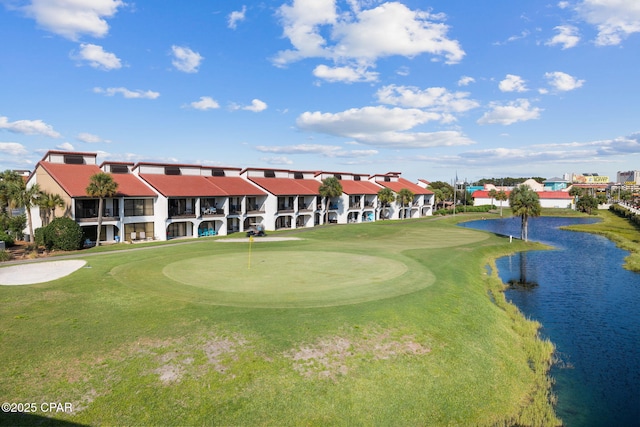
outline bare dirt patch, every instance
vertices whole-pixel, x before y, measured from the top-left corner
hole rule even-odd
[[[314,343],[305,345],[285,353],[285,357],[290,358],[293,362],[294,369],[306,378],[330,379],[334,380],[341,376],[347,375],[349,371],[349,365],[352,360],[365,359],[383,360],[406,355],[426,355],[432,350],[417,341],[413,335],[404,335],[393,338],[393,331],[387,330],[358,337],[351,337],[337,336],[320,339]]]

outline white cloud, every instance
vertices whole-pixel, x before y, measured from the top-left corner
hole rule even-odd
[[[318,65],[313,72],[314,76],[330,82],[343,82],[347,83],[360,82],[372,82],[378,80],[378,73],[367,71],[365,67],[353,67],[349,66],[339,67],[330,67],[326,65]]]
[[[451,117],[447,113],[461,113],[470,110],[479,106],[478,102],[468,98],[469,92],[449,92],[446,88],[438,87],[433,87],[422,90],[411,86],[403,86],[389,85],[383,87],[377,91],[376,96],[381,103],[404,107],[425,109],[443,114],[440,120],[451,121]]]
[[[551,72],[545,73],[545,76],[548,80],[550,85],[554,88],[559,91],[570,91],[579,88],[584,84],[585,80],[578,80],[574,77],[566,73],[557,71],[558,72]]]
[[[79,134],[78,134],[76,138],[80,141],[82,142],[89,143],[109,143],[112,141],[106,140],[96,135],[89,133],[84,132]]]
[[[91,67],[106,70],[118,69],[122,66],[119,58],[115,54],[104,51],[102,46],[91,44],[80,44],[80,52],[76,55],[72,55],[73,58],[78,60],[87,61]]]
[[[114,16],[119,8],[126,4],[120,0],[31,0],[30,4],[22,8],[27,15],[35,19],[39,26],[51,32],[72,40],[77,40],[79,36],[84,34],[94,37],[103,37],[109,32],[109,26],[105,19]]]
[[[104,94],[107,96],[113,96],[117,94],[121,94],[124,98],[133,99],[155,99],[159,97],[161,93],[148,90],[147,91],[137,90],[133,91],[123,87],[113,88],[104,88],[96,87],[93,89],[94,93]]]
[[[617,45],[621,43],[623,39],[634,33],[640,32],[640,3],[636,0],[584,0],[576,6],[576,10],[581,18],[598,28],[598,35],[595,41],[596,45],[604,46],[609,45]]]
[[[640,154],[640,132],[626,137],[620,137],[607,140],[553,144],[544,144],[518,148],[509,148],[501,147],[463,152],[452,156],[433,157],[421,159],[436,162],[440,165],[449,165],[473,167],[485,167],[500,166],[503,170],[505,165],[515,166],[525,164],[530,168],[533,164],[568,164],[583,165],[587,163],[610,163],[614,158]]]
[[[235,29],[236,29],[237,25],[238,22],[246,20],[245,19],[246,7],[244,4],[241,11],[234,11],[229,14],[228,21],[228,28]]]
[[[419,109],[389,108],[382,106],[373,107],[355,108],[338,113],[305,112],[299,116],[296,122],[299,129],[353,139],[359,143],[381,147],[408,148],[423,148],[439,146],[467,145],[474,143],[459,132],[455,131],[431,132],[406,132],[411,129],[428,122],[441,119],[441,114],[424,111]]]
[[[28,154],[27,149],[21,144],[13,142],[0,142],[0,153],[2,153],[17,156],[23,156]]]
[[[70,151],[74,151],[75,150],[74,146],[70,143],[68,142],[64,142],[64,143],[57,145],[56,148],[60,150]]]
[[[268,164],[273,165],[292,165],[293,161],[284,156],[277,156],[279,157],[275,157],[261,158],[260,160]]]
[[[260,112],[266,110],[268,106],[267,105],[266,103],[258,99],[253,99],[251,105],[247,106],[237,106],[233,108],[236,109],[240,109],[255,112]]]
[[[504,80],[499,83],[499,89],[503,92],[525,92],[528,90],[526,86],[525,82],[520,76],[509,74],[507,74]]]
[[[457,84],[459,85],[457,86],[466,86],[470,84],[475,82],[475,79],[472,77],[466,76],[462,76],[459,80]]]
[[[387,2],[371,9],[361,9],[365,2],[349,2],[351,10],[337,12],[335,0],[294,0],[291,4],[285,4],[278,9],[283,27],[284,35],[293,44],[293,49],[278,52],[273,60],[275,65],[282,66],[292,62],[307,58],[320,58],[331,59],[336,62],[336,69],[350,63],[352,69],[372,67],[379,58],[398,55],[412,57],[425,53],[444,58],[447,63],[459,63],[465,54],[458,42],[447,37],[449,27],[442,23],[444,15],[409,9],[399,2]],[[328,76],[334,78],[334,73]],[[331,34],[330,38],[324,34]]]
[[[377,154],[378,150],[371,149],[367,150],[346,150],[339,146],[312,144],[297,144],[299,145],[285,146],[259,146],[255,147],[257,151],[278,154],[306,154],[331,158],[348,158],[365,157]]]
[[[525,99],[519,99],[515,101],[512,101],[505,105],[501,105],[497,103],[490,103],[491,110],[486,113],[476,122],[481,125],[490,124],[495,124],[510,125],[517,122],[530,120],[539,118],[542,109],[531,106],[529,101]]]
[[[8,117],[0,116],[0,129],[4,129],[14,133],[19,133],[29,135],[37,135],[37,134],[54,138],[61,138],[61,134],[54,130],[52,126],[45,123],[41,120],[20,120],[13,122],[9,122]]]
[[[558,31],[558,33],[548,41],[544,44],[551,46],[562,45],[562,50],[571,48],[576,46],[580,40],[578,33],[578,28],[574,26],[570,25],[564,25],[562,26],[556,26],[554,29]]]
[[[219,103],[212,98],[207,96],[203,96],[197,101],[192,102],[188,105],[193,108],[204,111],[212,109],[216,109],[219,108]]]
[[[198,73],[198,68],[204,58],[198,53],[194,51],[187,47],[173,45],[172,50],[173,58],[172,63],[177,70],[189,73]]]

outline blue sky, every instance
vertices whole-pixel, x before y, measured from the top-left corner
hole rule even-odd
[[[471,181],[488,177],[527,176],[557,177],[565,173],[595,172],[615,179],[616,171],[640,168],[640,4],[637,0],[511,1],[436,0],[432,1],[320,0],[242,1],[0,0],[0,169],[32,169],[49,149],[100,152],[99,160],[175,162],[240,167],[261,167],[367,173],[402,172],[405,178],[450,181],[456,174]]]

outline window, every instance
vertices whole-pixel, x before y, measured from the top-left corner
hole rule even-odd
[[[334,174],[334,176],[336,179],[341,180],[342,178],[341,174]]]
[[[269,170],[265,170],[264,173],[264,177],[267,178],[275,178],[275,171]]]
[[[85,164],[83,156],[79,155],[64,155],[64,163],[67,164],[74,164],[78,165]]]
[[[125,174],[129,173],[128,167],[125,165],[111,165],[110,168],[111,173],[120,174]]]
[[[303,179],[303,173],[299,172],[294,172],[294,179]]]
[[[172,166],[168,166],[166,167],[165,168],[165,175],[181,175],[181,171],[179,167]]]
[[[354,181],[361,181],[361,177],[357,175],[353,177]]]
[[[213,169],[212,172],[212,176],[217,177],[224,177],[225,175],[225,171],[221,169]]]
[[[134,216],[149,216],[154,215],[153,203],[153,199],[126,199],[124,201],[125,217]]]

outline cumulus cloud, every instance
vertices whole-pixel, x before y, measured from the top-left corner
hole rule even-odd
[[[549,84],[555,89],[559,91],[570,91],[579,88],[584,84],[585,80],[579,80],[572,76],[566,73],[557,71],[555,72],[549,72],[544,74],[547,79]]]
[[[237,28],[237,23],[245,20],[246,7],[244,4],[241,10],[242,11],[234,11],[229,14],[228,21],[228,28],[235,29]]]
[[[54,130],[52,126],[47,124],[41,120],[20,120],[12,122],[9,122],[8,117],[0,116],[0,129],[4,129],[14,133],[17,133],[29,135],[41,135],[53,138],[61,138],[61,134]]]
[[[148,90],[147,91],[137,90],[133,91],[123,87],[111,88],[107,88],[95,87],[92,92],[96,93],[103,94],[107,96],[113,96],[117,94],[121,94],[124,98],[133,99],[155,99],[159,97],[161,93]]]
[[[499,89],[503,92],[525,92],[528,90],[526,86],[525,82],[520,76],[509,74],[507,74],[504,80],[499,83]]]
[[[104,51],[103,47],[95,44],[83,44],[80,45],[80,51],[76,54],[72,54],[72,58],[82,61],[87,61],[91,67],[104,70],[121,69],[121,61],[115,54]]]
[[[365,3],[352,1],[348,2],[351,10],[337,12],[335,0],[295,0],[290,4],[282,5],[278,11],[284,34],[294,48],[278,52],[273,61],[275,65],[282,66],[306,58],[322,58],[334,60],[337,66],[353,63],[359,66],[372,67],[379,58],[397,55],[411,57],[426,53],[442,58],[448,63],[459,63],[465,54],[458,42],[447,37],[449,27],[443,23],[444,15],[417,10],[412,10],[399,2],[387,2],[371,9],[361,9]],[[330,38],[324,34],[331,34]]]
[[[497,103],[490,103],[489,106],[491,110],[486,113],[476,122],[481,125],[490,124],[495,124],[510,125],[517,122],[526,121],[539,118],[542,109],[531,106],[530,102],[526,99],[517,99],[519,100],[512,101],[504,105]]]
[[[68,142],[64,142],[64,143],[57,145],[56,148],[60,150],[70,151],[74,151],[75,150],[74,146],[70,143]]]
[[[76,138],[80,141],[86,143],[109,143],[112,141],[106,140],[96,135],[89,133],[84,132],[79,134],[78,134]]]
[[[354,67],[350,66],[332,67],[323,64],[318,66],[313,70],[313,75],[329,82],[343,82],[347,83],[360,82],[370,82],[378,80],[378,73],[369,71],[367,71],[366,67]]]
[[[299,145],[283,146],[259,146],[255,147],[256,150],[262,152],[278,154],[307,154],[330,158],[350,158],[365,157],[377,154],[379,152],[373,149],[365,150],[346,150],[339,146],[315,144],[297,144]]]
[[[407,132],[413,127],[441,119],[441,114],[414,108],[390,108],[382,106],[373,107],[355,108],[337,113],[305,112],[298,117],[296,123],[301,130],[310,131],[352,139],[361,144],[379,147],[410,148],[421,148],[472,144],[474,142],[458,131],[426,132]]]
[[[21,144],[13,142],[0,142],[0,153],[8,154],[15,156],[23,156],[28,154],[28,150]]]
[[[467,86],[471,83],[474,83],[475,81],[476,80],[472,77],[466,76],[462,76],[459,80],[457,84],[459,85],[457,86]]]
[[[575,9],[578,14],[583,20],[592,25],[596,26],[598,33],[595,43],[600,46],[617,45],[621,43],[623,39],[634,33],[640,32],[640,3],[636,0],[583,0],[576,5]]]
[[[215,109],[219,108],[219,103],[212,98],[207,96],[203,96],[197,101],[192,102],[188,105],[193,108],[204,111],[212,109]]]
[[[173,58],[172,63],[174,67],[180,71],[188,73],[198,73],[198,68],[204,58],[199,53],[195,52],[189,48],[180,46],[172,45],[172,52]]]
[[[577,45],[580,40],[579,32],[577,27],[570,25],[565,25],[561,26],[557,26],[554,28],[558,33],[553,37],[544,44],[551,46],[561,45],[563,50],[571,48]]]
[[[440,120],[448,122],[456,119],[449,113],[461,113],[470,110],[479,106],[478,102],[469,98],[469,92],[450,92],[446,88],[438,87],[433,87],[422,90],[418,88],[410,86],[403,86],[389,85],[383,87],[377,91],[376,96],[380,103],[404,107],[427,109],[428,111],[437,112],[442,114]]]
[[[103,37],[109,32],[109,25],[105,19],[113,17],[125,3],[120,0],[31,0],[30,4],[26,5],[22,9],[28,16],[34,18],[39,26],[49,31],[74,41],[84,34],[94,37]]]
[[[266,110],[269,106],[264,102],[258,99],[253,99],[251,105],[245,106],[238,105],[236,104],[232,104],[231,107],[232,110],[243,110],[255,112],[260,112]]]

